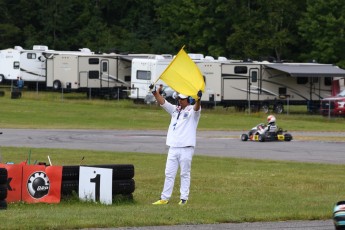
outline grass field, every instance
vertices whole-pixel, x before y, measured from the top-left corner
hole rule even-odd
[[[340,165],[315,164],[272,161],[248,160],[199,156],[194,156],[192,171],[192,183],[189,203],[183,207],[178,206],[179,196],[179,177],[176,181],[171,203],[166,206],[153,206],[151,203],[159,198],[164,179],[165,155],[87,151],[52,149],[31,149],[33,158],[44,161],[48,153],[56,165],[74,165],[79,163],[81,158],[85,156],[85,164],[104,164],[104,162],[116,164],[125,164],[132,163],[135,167],[135,176],[136,188],[133,202],[116,202],[112,205],[108,206],[97,203],[81,202],[76,199],[64,200],[59,204],[26,204],[22,203],[10,204],[7,211],[0,211],[0,219],[3,220],[0,229],[64,229],[129,226],[145,226],[191,224],[268,221],[331,219],[333,204],[344,198],[343,171],[344,166]],[[2,147],[3,158],[19,162],[27,157],[28,149]]]
[[[344,199],[344,166],[336,165],[253,160],[200,156],[196,155],[193,160],[191,193],[188,205],[184,207],[178,206],[179,178],[176,178],[174,193],[170,204],[161,208],[150,204],[159,198],[163,183],[166,154],[151,154],[53,149],[31,149],[0,146],[3,161],[21,162],[27,158],[28,152],[32,151],[32,158],[44,162],[49,154],[55,165],[72,165],[79,164],[81,157],[85,157],[84,164],[133,164],[135,168],[135,176],[136,188],[133,201],[117,201],[112,205],[108,206],[97,203],[81,202],[76,198],[63,201],[59,204],[28,204],[20,203],[10,204],[7,210],[0,211],[0,229],[71,229],[105,227],[193,224],[266,221],[330,219],[335,202]],[[24,92],[22,99],[10,99],[7,94],[0,98],[1,107],[0,128],[28,128],[114,129],[167,129],[170,117],[156,105],[136,105],[129,101],[85,100],[85,96],[72,94],[44,93]],[[262,113],[241,113],[218,107],[213,110],[203,110],[199,126],[199,130],[247,130],[256,124],[264,121],[267,115]],[[292,131],[343,131],[345,120],[341,118],[328,119],[318,115],[309,115],[300,107],[291,107],[288,114],[277,115],[279,125]]]
[[[8,91],[4,97],[0,97],[1,109],[0,124],[0,128],[56,128],[81,129],[167,129],[170,117],[159,106],[153,105],[141,105],[135,104],[130,100],[87,100],[85,94],[81,94],[71,93],[62,95],[61,93],[33,92],[23,92],[23,97],[20,99],[10,99]],[[249,114],[245,112],[235,112],[233,108],[225,108],[218,106],[214,109],[203,109],[198,129],[203,130],[247,130],[258,124],[266,121],[267,114],[260,112]],[[307,113],[305,106],[289,106],[289,114],[285,113],[276,115],[278,125],[290,131],[344,131],[345,118],[333,118],[329,119],[320,115],[311,115]]]

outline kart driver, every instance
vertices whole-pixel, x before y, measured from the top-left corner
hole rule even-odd
[[[260,125],[258,127],[258,133],[261,134],[265,134],[267,132],[275,132],[277,131],[276,120],[275,116],[273,115],[269,115],[267,118],[267,122],[268,122],[267,126],[264,127]]]

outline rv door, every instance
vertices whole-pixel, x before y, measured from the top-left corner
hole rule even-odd
[[[101,89],[103,87],[109,87],[110,83],[110,79],[111,81],[109,74],[109,60],[108,60],[104,59],[106,60],[101,60],[101,64],[100,69],[101,67],[100,74],[100,85]],[[105,82],[105,83],[102,82],[106,81]]]
[[[259,70],[258,68],[250,68],[249,71],[248,92],[248,99],[249,101],[254,100],[259,100],[260,91]]]

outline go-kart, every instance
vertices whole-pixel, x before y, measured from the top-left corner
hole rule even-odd
[[[287,130],[283,130],[282,128],[277,128],[277,131],[273,132],[266,132],[262,134],[260,134],[259,130],[266,128],[264,124],[259,124],[259,125],[251,129],[248,133],[249,134],[242,134],[241,136],[241,140],[244,141],[249,141],[247,140],[263,142],[268,141],[291,141],[292,139],[292,135],[289,133],[287,133]]]

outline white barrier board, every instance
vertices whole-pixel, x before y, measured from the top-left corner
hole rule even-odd
[[[96,202],[100,202],[104,204],[108,204],[108,205],[112,204],[112,179],[113,169],[104,168],[88,167],[80,166],[79,177],[79,198],[82,200],[92,200]]]

